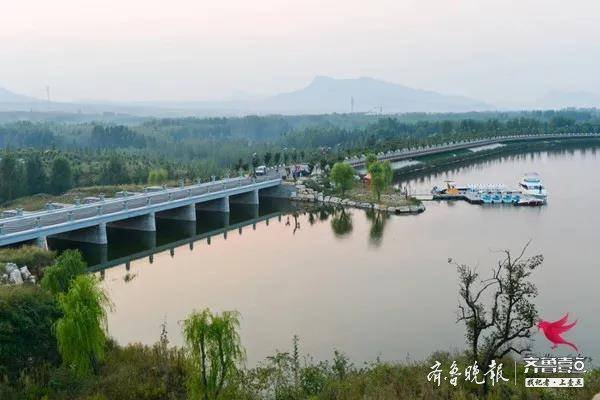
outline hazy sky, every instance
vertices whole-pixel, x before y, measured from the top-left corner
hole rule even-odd
[[[369,76],[424,89],[467,95],[488,101],[527,100],[551,90],[586,90],[600,92],[600,2],[595,0],[414,0],[292,0],[160,0],[0,0],[0,86],[29,95],[45,97],[45,85],[50,85],[53,100],[99,99],[118,100],[196,100],[225,98],[237,92],[264,94],[293,90],[305,85],[316,75],[343,77]]]

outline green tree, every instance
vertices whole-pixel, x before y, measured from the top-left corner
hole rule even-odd
[[[33,194],[42,193],[46,191],[48,183],[48,180],[41,157],[36,153],[35,153],[27,159],[26,168],[26,178],[27,190],[28,194]]]
[[[67,292],[73,280],[78,276],[85,273],[87,266],[81,254],[78,250],[65,250],[56,260],[54,264],[44,270],[44,275],[41,282],[42,287],[55,295]]]
[[[12,153],[5,153],[0,160],[0,200],[5,201],[14,199],[22,195],[24,191],[24,172],[23,167],[20,162]]]
[[[371,164],[377,161],[378,161],[378,159],[376,155],[372,153],[368,153],[366,156],[365,163],[365,165],[367,169],[368,170]]]
[[[234,381],[238,373],[238,366],[245,361],[245,352],[241,344],[238,331],[239,327],[239,313],[232,311],[225,311],[220,314],[214,314],[208,309],[199,312],[195,311],[184,321],[184,334],[189,362],[190,373],[188,384],[189,395],[191,399],[217,400],[230,382]]]
[[[159,169],[153,169],[149,172],[148,179],[148,183],[155,185],[157,185],[162,184],[166,182],[168,178],[168,173],[165,169],[161,168],[157,168]]]
[[[279,165],[281,158],[281,154],[282,153],[278,152],[274,154],[274,164]]]
[[[129,182],[129,177],[126,166],[124,162],[120,157],[116,155],[112,155],[109,160],[104,167],[101,179],[103,184],[120,184]]]
[[[340,191],[342,195],[348,190],[352,188],[355,182],[355,171],[353,167],[349,164],[344,162],[336,162],[331,170],[330,177],[331,181],[335,183],[335,187]]]
[[[71,166],[68,160],[62,157],[58,157],[53,161],[50,180],[50,189],[49,191],[53,194],[61,194],[65,192],[71,188],[73,183],[73,176]]]
[[[264,155],[264,162],[266,166],[270,166],[271,164],[272,157],[273,157],[271,152],[267,151]]]
[[[48,293],[35,286],[14,286],[0,287],[0,376],[7,376],[11,380],[16,379],[21,372],[28,372],[47,363],[58,364],[60,359],[55,338],[52,331],[54,324],[61,314],[55,299]]]
[[[72,283],[67,293],[61,293],[58,298],[58,302],[63,315],[56,323],[56,335],[58,343],[58,347],[64,363],[74,370],[77,375],[86,376],[98,370],[98,363],[104,357],[107,338],[106,315],[106,308],[110,306],[109,299],[99,285],[95,275],[79,275]]]
[[[374,161],[369,166],[368,171],[371,176],[371,183],[370,183],[372,191],[375,193],[378,203],[381,199],[381,194],[387,190],[391,184],[393,179],[393,172],[390,163],[387,161]]]

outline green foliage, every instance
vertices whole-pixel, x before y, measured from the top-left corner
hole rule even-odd
[[[55,296],[61,293],[67,293],[72,282],[76,277],[86,272],[87,265],[83,258],[81,253],[77,250],[65,250],[56,260],[54,264],[44,270],[44,275],[41,282],[42,287],[47,290]]]
[[[5,201],[13,199],[23,195],[26,191],[25,182],[25,172],[23,160],[18,159],[12,154],[8,153],[0,159],[0,201]]]
[[[54,298],[49,294],[43,291],[39,287],[27,285],[28,286],[12,286],[0,287],[0,376],[7,376],[13,383],[20,373],[31,372],[35,369],[48,363],[56,365],[59,361],[56,340],[52,332],[53,325],[61,314]]]
[[[43,162],[39,154],[34,153],[27,159],[26,168],[26,177],[27,193],[42,193],[46,191],[48,187],[48,178],[45,171],[44,167]]]
[[[377,161],[378,161],[378,159],[376,155],[372,153],[370,153],[366,155],[365,165],[366,165],[367,169],[367,171],[371,164]]]
[[[161,168],[157,168],[159,169],[153,169],[149,172],[148,179],[148,183],[155,185],[160,185],[165,183],[168,179],[168,173],[165,169]]]
[[[125,163],[122,158],[116,155],[112,155],[102,171],[101,179],[101,183],[111,185],[128,183],[130,179]]]
[[[369,166],[368,171],[371,176],[371,188],[377,197],[377,201],[380,201],[382,193],[389,189],[393,179],[393,172],[390,163],[387,161],[373,161]]]
[[[78,376],[85,376],[98,371],[98,364],[104,357],[107,337],[106,318],[106,308],[110,306],[110,302],[103,290],[99,287],[97,279],[92,275],[79,275],[74,279],[67,293],[61,293],[58,298],[59,306],[64,315],[56,322],[56,335],[58,343],[58,347],[64,363],[71,368]]]
[[[352,188],[355,182],[355,173],[354,169],[350,164],[343,162],[336,162],[333,167],[330,174],[330,180],[335,183],[335,187],[343,194],[348,190]]]
[[[238,331],[239,327],[239,314],[234,311],[225,311],[220,314],[213,314],[208,308],[198,312],[194,312],[183,322],[186,347],[189,364],[189,374],[188,387],[190,399],[217,399],[237,377],[239,365],[245,360],[245,352],[241,344]]]
[[[50,192],[54,194],[60,194],[65,192],[72,187],[73,181],[71,166],[68,160],[64,158],[60,157],[55,159],[52,165],[51,175],[50,180]]]
[[[31,273],[37,276],[41,273],[42,269],[52,264],[56,258],[56,254],[55,252],[43,249],[36,246],[23,246],[16,248],[0,248],[0,263],[12,262],[16,264],[20,267],[27,266]]]

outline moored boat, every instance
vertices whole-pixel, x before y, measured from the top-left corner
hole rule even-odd
[[[524,196],[524,197],[533,198],[541,201],[545,203],[547,199],[547,191],[541,179],[537,173],[529,173],[524,175],[519,184],[519,188]]]

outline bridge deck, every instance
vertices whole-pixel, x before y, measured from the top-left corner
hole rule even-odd
[[[249,178],[233,178],[220,181],[210,182],[178,188],[167,188],[161,191],[142,193],[124,197],[110,198],[89,204],[73,205],[58,209],[29,213],[24,215],[0,219],[0,246],[31,240],[39,237],[76,230],[104,223],[117,221],[156,212],[163,211],[198,203],[214,200],[228,196],[232,196],[279,185],[282,177],[271,174],[253,179]]]

